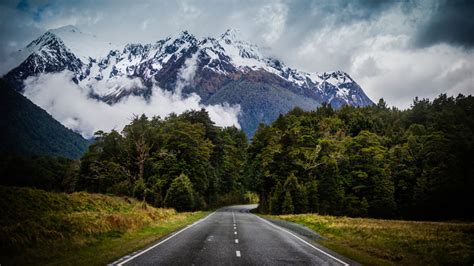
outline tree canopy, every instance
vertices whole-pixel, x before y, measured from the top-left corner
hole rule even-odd
[[[176,197],[176,191],[188,186],[186,181],[186,186],[177,185],[179,180],[188,179],[193,192],[191,194],[193,208],[202,208],[219,205],[225,201],[229,204],[240,202],[245,192],[244,169],[247,145],[247,140],[245,134],[235,127],[223,128],[216,127],[209,117],[208,112],[203,109],[199,111],[188,111],[180,115],[173,114],[163,119],[159,117],[148,118],[144,115],[135,117],[130,124],[126,126],[121,133],[116,131],[96,133],[96,141],[81,160],[81,166],[77,188],[94,192],[109,193],[134,196],[159,206],[175,207],[170,199]],[[184,204],[183,210],[190,210],[188,203]]]
[[[474,218],[474,199],[470,196],[474,191],[474,171],[472,165],[474,156],[474,98],[470,96],[447,97],[444,93],[431,102],[425,99],[415,99],[411,108],[402,111],[395,108],[388,108],[383,99],[376,105],[361,108],[348,106],[335,110],[326,104],[314,111],[306,112],[297,108],[280,117],[270,125],[260,125],[248,150],[247,173],[254,178],[255,190],[260,195],[260,212],[283,213],[319,212],[324,214],[394,218],[429,219]]]

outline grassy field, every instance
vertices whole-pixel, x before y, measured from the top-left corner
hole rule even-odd
[[[178,213],[172,209],[154,208],[131,198],[106,196],[101,194],[77,193],[68,194],[62,193],[53,193],[27,188],[13,188],[0,186],[0,193],[2,197],[0,203],[0,265],[16,264],[79,265],[103,265],[155,241],[168,234],[207,215],[208,212]]]
[[[474,265],[474,223],[448,222],[421,222],[355,218],[324,216],[313,214],[269,216],[270,218],[284,220],[302,224],[320,234],[327,239],[317,242],[347,257],[366,265]]]

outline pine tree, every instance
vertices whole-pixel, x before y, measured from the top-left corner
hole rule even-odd
[[[308,208],[308,211],[312,213],[318,213],[319,211],[319,204],[318,189],[318,185],[317,181],[313,179],[307,185]]]
[[[394,214],[395,208],[394,189],[394,185],[392,181],[387,177],[382,177],[379,181],[375,183],[374,193],[374,197],[370,205],[370,211],[372,216],[379,217],[392,217]]]
[[[280,214],[282,209],[282,205],[284,198],[284,194],[283,187],[280,182],[278,182],[273,191],[269,200],[269,209],[270,213],[275,214]]]
[[[296,193],[293,196],[295,209],[294,212],[297,213],[306,213],[308,209],[308,196],[307,189],[302,185],[298,185],[298,189]]]
[[[185,174],[181,174],[181,175],[173,180],[170,187],[167,192],[165,199],[165,206],[174,208],[178,211],[189,211],[193,210],[195,204],[194,191],[191,183],[189,179]]]
[[[288,190],[285,194],[284,200],[282,206],[282,214],[293,214],[294,212],[294,207],[292,197]]]

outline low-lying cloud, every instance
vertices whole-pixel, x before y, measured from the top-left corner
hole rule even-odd
[[[197,110],[204,108],[208,111],[211,119],[219,126],[235,126],[239,128],[238,117],[240,110],[240,106],[227,104],[206,106],[200,103],[200,96],[193,94],[187,96],[163,90],[155,85],[152,90],[152,95],[148,101],[139,96],[130,96],[113,105],[109,105],[103,102],[88,97],[88,90],[77,85],[71,81],[73,73],[66,71],[60,73],[44,74],[25,80],[25,96],[52,115],[57,120],[67,127],[78,132],[88,139],[98,130],[108,131],[115,129],[120,131],[126,124],[130,123],[134,115],[145,114],[150,117],[155,116],[163,117],[171,113],[181,113],[187,110]]]

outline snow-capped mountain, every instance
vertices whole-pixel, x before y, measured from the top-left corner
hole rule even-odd
[[[364,106],[373,104],[360,87],[347,73],[340,71],[317,73],[308,73],[285,66],[280,60],[264,57],[257,46],[243,40],[237,30],[229,30],[216,38],[207,37],[199,39],[186,31],[174,36],[149,44],[128,44],[121,48],[100,40],[97,36],[82,32],[73,26],[67,26],[47,32],[18,52],[19,64],[3,77],[21,91],[25,79],[33,75],[68,70],[75,73],[74,81],[83,88],[88,89],[90,96],[112,104],[131,94],[149,97],[152,92],[151,88],[155,85],[167,90],[180,92],[184,94],[197,93],[205,104],[225,103],[240,104],[242,108],[240,120],[241,126],[251,136],[260,122],[268,123],[274,120],[280,113],[284,113],[297,106],[306,109],[314,109],[323,102],[327,102],[336,107],[344,105]]]

